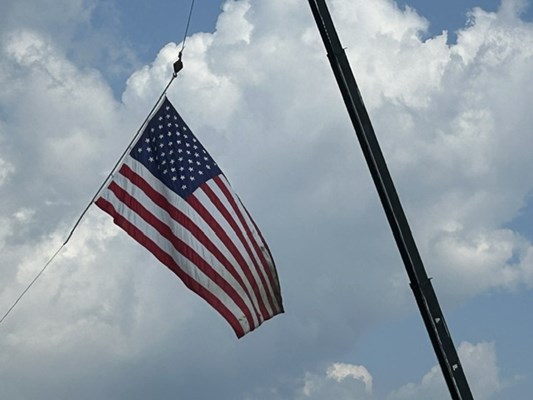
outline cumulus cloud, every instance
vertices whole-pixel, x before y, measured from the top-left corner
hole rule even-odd
[[[286,398],[301,399],[318,399],[337,398],[341,399],[374,400],[382,399],[393,400],[405,400],[448,399],[450,395],[444,381],[440,367],[436,364],[423,376],[420,382],[406,384],[384,396],[373,395],[373,377],[364,366],[341,363],[331,363],[324,373],[306,373],[301,386],[296,392]],[[495,342],[482,342],[475,344],[464,342],[458,348],[459,356],[465,369],[469,371],[467,378],[475,399],[488,400],[501,397],[501,391],[511,385],[513,380],[502,377],[497,360]]]
[[[55,46],[67,53],[76,64],[91,67],[98,67],[107,77],[125,79],[138,63],[135,53],[120,31],[122,23],[114,2],[104,1],[78,0],[3,0],[1,5],[2,11],[0,18],[0,34],[6,35],[12,32],[30,30],[54,41]]]
[[[352,378],[363,382],[368,393],[372,393],[372,377],[368,371],[364,366],[353,365],[342,363],[335,363],[328,367],[327,374],[328,378],[336,380],[337,382],[341,382],[348,378]]]
[[[8,162],[2,159],[0,159],[0,185],[2,185],[5,180],[14,172],[14,167]]]
[[[9,399],[76,397],[80,399],[165,398],[174,391],[203,398],[241,399],[333,398],[370,398],[379,390],[364,366],[335,363],[317,373],[328,360],[339,359],[360,335],[390,317],[414,309],[406,278],[310,14],[302,12],[302,1],[227,1],[214,33],[197,33],[188,38],[183,69],[168,95],[222,168],[261,227],[277,261],[287,312],[237,343],[226,324],[200,300],[184,290],[183,285],[96,210],[92,210],[69,245],[3,327],[0,361],[0,394]],[[497,13],[473,9],[468,26],[458,32],[457,44],[449,45],[445,33],[425,40],[428,22],[412,9],[401,10],[389,0],[359,1],[334,0],[329,3],[429,271],[445,302],[459,302],[491,289],[530,286],[533,282],[533,251],[530,240],[505,226],[524,204],[533,187],[528,134],[532,125],[530,81],[533,26],[519,19],[517,2],[505,0]],[[0,29],[0,195],[0,243],[3,261],[0,303],[5,309],[63,240],[71,224],[107,174],[170,77],[180,44],[167,43],[151,63],[132,73],[119,100],[99,70],[81,64],[60,36],[49,29],[11,22]],[[492,381],[479,394],[487,399],[497,393],[501,382],[492,344],[461,345],[465,358],[482,360]],[[419,395],[439,386],[438,370],[431,370],[420,383],[407,385],[393,393],[391,399]],[[87,21],[88,4],[78,1],[73,20]],[[480,388],[481,378],[466,360],[465,368]],[[11,11],[20,3],[8,2]]]
[[[365,366],[342,363],[331,363],[323,373],[306,373],[301,383],[302,386],[286,398],[299,399],[325,399],[330,398],[366,400],[385,398],[389,400],[404,400],[449,399],[449,393],[444,381],[440,367],[436,365],[424,375],[419,383],[408,383],[395,390],[383,397],[373,395],[373,377]],[[458,353],[464,367],[468,372],[467,378],[473,394],[476,399],[487,400],[498,398],[502,390],[508,386],[511,380],[502,378],[497,361],[495,342],[483,342],[475,344],[464,342],[458,347]]]
[[[528,80],[532,33],[531,25],[519,19],[516,2],[505,1],[497,14],[474,9],[468,26],[459,32],[457,44],[448,46],[446,34],[422,40],[428,22],[409,8],[402,12],[389,2],[333,2],[333,11],[394,176],[429,270],[455,299],[496,287],[515,287],[522,284],[530,285],[529,241],[504,227],[524,204],[533,180],[526,146],[530,116],[527,111],[530,95],[518,87]],[[291,24],[291,40],[277,40],[282,32],[265,28],[275,15],[298,14],[295,2],[287,2],[284,6],[237,2],[227,6],[214,35],[194,35],[188,43],[189,66],[174,92],[180,107],[214,143],[216,152],[223,145],[222,157],[248,165],[267,164],[276,155],[268,168],[236,168],[235,174],[256,185],[253,176],[259,171],[263,180],[285,192],[288,199],[303,206],[302,211],[321,210],[321,216],[338,226],[341,220],[363,221],[375,204],[375,198],[350,130],[330,73],[321,56],[322,49],[314,27],[308,23]],[[152,66],[131,77],[124,97],[126,101],[146,95],[145,88],[161,87],[176,49],[170,44],[160,54]],[[312,185],[295,172],[313,169]],[[337,193],[335,208],[329,207],[331,192]],[[316,168],[314,160],[325,162],[329,168]],[[226,21],[237,21],[230,29]]]
[[[475,344],[464,342],[458,347],[458,354],[462,361],[463,366],[468,372],[467,376],[474,398],[484,400],[495,399],[504,385],[499,371],[495,349],[495,344],[486,342]],[[434,366],[422,379],[420,383],[411,383],[404,386],[395,391],[388,396],[387,400],[398,400],[407,399],[411,400],[424,399],[448,399],[449,395],[439,366]]]
[[[326,398],[351,399],[356,398],[360,400],[371,398],[372,390],[372,377],[368,371],[364,366],[354,365],[342,363],[331,363],[327,369],[325,375],[307,373],[304,380],[304,384],[299,395],[296,395],[292,398],[299,399],[322,399]]]

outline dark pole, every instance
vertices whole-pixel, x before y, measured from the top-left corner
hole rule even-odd
[[[308,0],[327,51],[332,68],[373,179],[410,280],[410,284],[437,357],[450,393],[453,400],[474,400],[434,290],[426,272],[381,150],[347,58],[336,31],[328,9],[324,0]]]

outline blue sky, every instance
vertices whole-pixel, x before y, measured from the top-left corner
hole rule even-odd
[[[181,397],[259,400],[383,400],[448,398],[402,265],[348,119],[306,1],[219,1],[197,0],[184,57],[185,67],[168,95],[220,165],[262,229],[277,260],[286,312],[238,342],[226,323],[97,210],[91,209],[70,245],[0,328],[0,397],[12,399],[102,398],[121,399]],[[531,319],[527,310],[533,299],[533,263],[531,135],[533,28],[530,2],[517,0],[429,2],[331,0],[333,14],[418,243],[477,399],[529,399],[533,381]],[[4,261],[0,271],[0,306],[4,310],[57,247],[138,126],[167,81],[184,32],[190,2],[121,2],[114,0],[6,0],[0,7],[0,241]]]

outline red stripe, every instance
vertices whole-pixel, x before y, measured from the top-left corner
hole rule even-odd
[[[270,264],[266,259],[260,247],[251,231],[249,226],[241,212],[241,211],[236,202],[234,197],[230,192],[228,187],[222,180],[220,176],[218,176],[213,179],[226,198],[245,230],[249,240],[252,244],[258,256],[263,267],[262,271],[264,271],[270,283],[273,293],[268,290],[268,293],[272,307],[279,311],[278,303],[273,301],[272,296],[275,292],[276,282],[275,282],[271,273]],[[268,286],[265,286],[265,290],[267,290]]]
[[[121,215],[119,214],[111,203],[101,197],[94,203],[99,207],[113,217],[114,223],[120,227],[139,243],[147,249],[161,262],[176,274],[184,283],[189,289],[196,293],[206,301],[221,314],[232,327],[238,338],[242,337],[245,333],[237,318],[215,295],[206,289],[185,273],[183,271],[170,255],[165,252],[154,242],[149,238],[140,230]]]
[[[254,326],[253,318],[251,314],[250,310],[237,291],[191,247],[173,233],[171,228],[152,214],[138,201],[113,181],[109,185],[108,190],[112,191],[116,196],[120,200],[136,213],[144,220],[153,227],[164,237],[171,242],[176,250],[195,265],[199,269],[219,286],[236,304],[247,318],[250,327]],[[187,229],[189,227],[183,226]]]
[[[206,222],[225,245],[236,260],[245,274],[252,288],[260,307],[260,313],[258,313],[259,320],[266,320],[269,314],[262,298],[258,284],[251,271],[249,266],[244,257],[230,238],[226,232],[218,222],[198,199],[193,193],[187,198],[187,202]]]
[[[254,226],[256,231],[260,238],[263,244],[265,249],[268,253],[269,256],[272,261],[272,269],[270,269],[271,274],[272,274],[275,281],[275,285],[273,287],[276,297],[278,301],[279,308],[279,312],[282,313],[284,312],[282,297],[281,292],[281,287],[277,273],[275,265],[273,256],[266,241],[265,240],[261,232],[255,222],[252,218],[250,214],[242,202],[241,204],[249,219]]]
[[[213,255],[226,269],[239,284],[250,300],[254,309],[256,315],[260,314],[252,300],[252,296],[244,282],[232,264],[222,252],[196,224],[185,214],[170,203],[166,197],[152,187],[144,178],[139,175],[128,166],[124,164],[120,169],[120,173],[138,187],[156,204],[161,208],[168,212],[171,217],[179,224],[186,227],[197,240],[213,254]]]
[[[273,304],[272,298],[270,292],[267,287],[265,279],[262,273],[260,273],[259,267],[247,242],[242,232],[233,218],[230,213],[222,203],[221,201],[207,184],[202,184],[201,188],[205,193],[218,210],[224,217],[230,225],[241,242],[245,249],[250,259],[258,272],[259,277],[262,285],[270,303]],[[267,313],[263,315],[268,315],[271,313],[265,312]]]

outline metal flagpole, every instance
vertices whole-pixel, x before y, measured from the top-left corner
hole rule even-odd
[[[332,68],[373,179],[410,280],[410,284],[444,376],[447,385],[453,400],[473,400],[469,386],[431,282],[427,275],[390,174],[347,58],[324,0],[308,0],[325,46]]]

